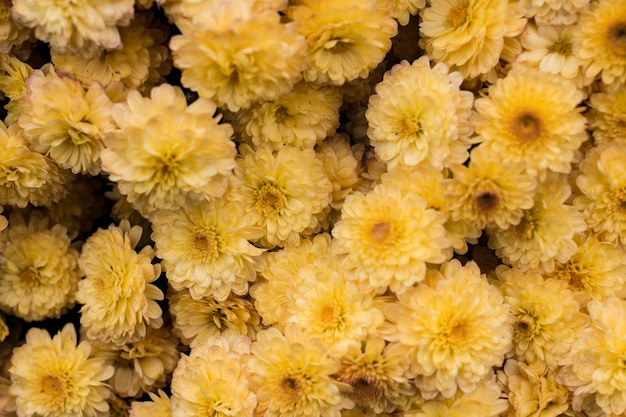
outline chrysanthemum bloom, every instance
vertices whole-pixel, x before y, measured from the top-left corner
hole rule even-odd
[[[526,20],[517,15],[516,8],[509,5],[509,0],[428,0],[429,5],[421,11],[420,34],[420,44],[426,51],[429,57],[436,62],[446,63],[452,71],[459,71],[465,79],[470,79],[485,75],[495,68],[505,48],[505,38],[512,38],[518,35],[523,30]]]
[[[399,293],[406,291],[409,287],[423,279],[426,273],[426,263],[440,263],[445,261],[451,253],[445,227],[447,216],[443,213],[428,207],[425,199],[413,193],[404,193],[399,189],[389,185],[379,185],[368,194],[354,193],[347,197],[343,207],[341,220],[335,224],[332,233],[335,239],[334,251],[342,257],[342,264],[348,271],[352,271],[356,280],[381,293],[387,289]]]
[[[120,129],[105,138],[106,149],[102,151],[102,169],[108,173],[111,180],[117,182],[120,192],[127,196],[128,200],[146,215],[154,208],[175,209],[199,203],[208,199],[222,196],[227,189],[227,178],[235,164],[236,147],[230,139],[234,131],[229,124],[219,124],[221,116],[214,116],[217,106],[207,99],[198,99],[188,107],[183,91],[178,87],[164,84],[151,90],[150,97],[142,97],[138,91],[130,92],[126,103],[113,105],[112,116]]]
[[[5,96],[10,101],[4,107],[7,111],[7,116],[4,121],[8,125],[15,123],[18,119],[20,112],[19,100],[26,94],[27,90],[26,79],[33,73],[33,68],[12,55],[3,55],[0,56],[0,89]]]
[[[589,104],[591,108],[590,112],[588,113],[589,125],[596,143],[614,142],[626,147],[626,84],[615,83],[608,86],[604,86],[600,92],[591,95]]]
[[[558,382],[567,386],[573,393],[572,405],[575,411],[589,411],[584,409],[590,402],[598,406],[605,415],[620,415],[626,412],[626,382],[624,378],[623,358],[626,354],[626,345],[623,338],[626,333],[626,324],[623,319],[626,314],[626,301],[612,297],[602,302],[593,300],[588,303],[587,307],[591,320],[591,324],[561,362],[562,368],[557,378]],[[595,413],[587,415],[601,415]]]
[[[30,149],[27,141],[17,124],[13,124],[7,129],[6,125],[0,121],[0,205],[10,205],[23,208],[30,204],[36,206],[48,206],[66,196],[68,192],[67,184],[73,180],[73,175],[69,172],[62,169],[50,158]]]
[[[14,46],[20,45],[31,37],[31,33],[30,29],[26,28],[14,20],[11,12],[12,6],[12,0],[0,0],[0,53],[8,54]]]
[[[256,152],[244,144],[240,150],[241,154],[231,180],[231,188],[226,197],[232,201],[242,203],[244,207],[242,217],[250,218],[254,225],[264,229],[264,235],[260,242],[267,247],[281,246],[287,243],[297,243],[300,239],[300,232],[315,225],[317,221],[315,215],[323,210],[331,201],[332,186],[320,160],[316,158],[313,149],[300,150],[291,146],[286,146],[275,153],[268,147],[259,148]]]
[[[322,87],[309,83],[299,83],[292,91],[284,95],[277,100],[258,104],[236,114],[238,129],[244,140],[255,146],[269,145],[273,150],[278,150],[286,145],[291,145],[300,149],[313,148],[317,142],[333,134],[339,126],[339,108],[342,104],[340,91],[335,88]]]
[[[172,417],[171,404],[171,400],[164,391],[158,389],[158,395],[155,393],[149,393],[150,401],[132,401],[130,410],[128,410],[128,417]]]
[[[96,176],[100,171],[100,152],[104,146],[102,140],[105,134],[114,128],[111,116],[111,102],[100,84],[94,84],[85,91],[80,83],[70,75],[52,71],[47,74],[37,69],[27,79],[28,88],[17,123],[24,131],[25,135],[33,144],[34,149],[51,157],[63,168],[69,169],[74,173],[87,173]]]
[[[314,264],[303,267],[298,272],[299,277],[295,279],[298,283],[287,291],[288,304],[287,323],[295,323],[305,333],[320,340],[327,348],[329,355],[336,357],[340,357],[344,355],[350,346],[360,346],[360,342],[376,334],[376,330],[384,322],[384,316],[375,303],[373,291],[364,291],[354,283],[346,280],[345,275],[337,260],[331,253],[324,257],[318,258]]]
[[[471,118],[478,136],[473,139],[475,143],[482,143],[487,150],[498,157],[503,163],[524,161],[530,173],[541,173],[547,170],[564,173],[570,172],[577,150],[587,138],[585,127],[586,119],[580,113],[583,108],[577,107],[583,98],[583,93],[575,86],[574,82],[555,75],[544,73],[537,69],[519,67],[510,71],[505,78],[499,80],[489,88],[488,97],[476,99],[475,104],[477,113]]]
[[[585,63],[585,75],[592,77],[598,76],[604,84],[612,84],[613,82],[622,83],[626,82],[626,4],[621,0],[601,0],[592,3],[591,7],[580,14],[580,19],[574,30],[574,35],[580,45],[579,57]]]
[[[503,283],[501,287],[505,300],[515,321],[513,325],[513,348],[508,356],[524,362],[543,364],[551,369],[556,369],[558,361],[562,359],[589,323],[588,316],[580,312],[580,304],[575,300],[573,292],[567,289],[567,282],[553,278],[544,279],[539,273],[531,271],[523,273],[518,270],[510,269],[505,266],[499,266],[496,270],[498,277]]]
[[[57,224],[51,225],[48,219],[32,215],[27,224],[21,216],[12,216],[10,226],[1,235],[1,240],[7,245],[0,256],[0,309],[28,321],[59,317],[74,305],[76,292],[81,275],[77,263],[79,252],[71,246],[71,239],[66,228]]]
[[[137,14],[129,26],[119,27],[121,47],[116,49],[98,51],[94,56],[86,57],[81,54],[73,53],[59,53],[52,49],[52,60],[57,70],[73,74],[82,83],[88,86],[97,81],[105,87],[114,81],[122,81],[125,86],[130,89],[140,89],[148,79],[151,71],[157,71],[156,78],[149,81],[157,82],[160,77],[157,70],[168,57],[168,50],[164,44],[168,37],[167,31],[153,24],[151,14]]]
[[[339,2],[332,0],[302,0],[287,9],[287,16],[293,21],[299,24],[298,32],[306,38],[307,46],[307,59],[310,66],[304,73],[305,79],[313,82],[340,85],[357,78],[365,78],[383,59],[391,47],[391,38],[397,34],[397,25],[389,13],[382,10],[376,0],[343,0]]]
[[[511,225],[518,224],[523,216],[523,211],[531,208],[535,203],[533,198],[537,187],[537,182],[535,178],[527,173],[525,164],[520,162],[503,164],[499,157],[490,153],[482,145],[472,150],[469,166],[459,165],[451,167],[452,178],[444,181],[446,202],[452,218],[458,221],[463,220],[481,229],[487,226],[496,226],[502,229],[506,229]]]
[[[106,381],[113,392],[125,398],[130,397],[140,397],[146,393],[165,386],[179,359],[178,340],[166,328],[154,329],[148,328],[146,336],[135,342],[119,345],[111,343],[103,343],[96,340],[92,341],[92,356],[105,359],[108,363],[112,363],[116,372]]]
[[[521,0],[517,5],[526,18],[533,18],[536,23],[543,26],[554,25],[573,25],[578,19],[578,14],[588,6],[590,0]]]
[[[46,330],[31,328],[26,335],[26,343],[14,349],[9,370],[12,383],[10,391],[16,398],[18,416],[81,417],[105,417],[109,415],[109,408],[107,400],[111,393],[103,382],[113,375],[113,367],[102,359],[90,357],[91,345],[86,340],[77,344],[77,336],[73,325],[69,323],[52,338]]]
[[[248,107],[255,102],[273,100],[290,91],[301,78],[301,73],[306,65],[305,55],[306,43],[293,24],[281,24],[279,14],[272,11],[257,13],[247,10],[233,12],[234,6],[224,6],[223,2],[210,2],[205,6],[214,12],[211,21],[199,22],[189,28],[182,27],[182,34],[173,37],[170,42],[175,66],[183,71],[181,81],[183,85],[197,92],[200,96],[213,100],[221,107],[225,107],[233,111]]]
[[[339,370],[339,361],[329,358],[324,344],[318,339],[306,335],[294,324],[285,327],[284,334],[274,327],[258,333],[256,342],[252,343],[252,355],[248,364],[252,389],[256,394],[258,402],[256,412],[262,417],[340,417],[340,410],[351,405],[350,401],[342,397],[341,390],[345,386],[330,377]]]
[[[535,366],[509,358],[504,365],[505,382],[511,407],[506,415],[508,417],[528,417],[532,416],[545,417],[571,415],[570,413],[564,413],[570,408],[569,397],[567,388],[556,381],[557,371],[544,369],[539,366]]]
[[[241,205],[220,199],[193,207],[174,210],[158,210],[151,217],[153,231],[152,235],[157,251],[157,256],[163,260],[163,266],[170,284],[176,290],[189,289],[192,298],[214,297],[218,300],[225,300],[231,292],[241,296],[248,292],[248,282],[256,279],[255,260],[264,250],[249,244],[249,240],[256,240],[263,235],[263,231],[251,225],[251,219],[245,215]]]
[[[626,270],[626,255],[622,249],[611,243],[599,241],[595,236],[590,235],[584,238],[576,239],[579,244],[576,252],[566,263],[557,263],[554,269],[548,276],[563,280],[568,283],[568,288],[574,292],[577,299],[581,305],[585,305],[590,299],[601,300],[614,296],[626,299],[626,288],[625,284]]]
[[[414,166],[426,161],[438,169],[463,162],[467,159],[469,144],[469,135],[473,132],[469,122],[473,100],[473,94],[467,91],[462,91],[458,88],[463,80],[460,73],[448,73],[448,67],[440,62],[431,69],[428,57],[424,56],[410,64],[406,61],[402,61],[385,74],[384,80],[376,86],[376,94],[370,97],[366,116],[369,124],[368,135],[378,157],[392,169],[399,165]]]
[[[409,23],[410,17],[417,15],[419,10],[425,7],[426,3],[426,0],[388,0],[390,7],[391,16],[397,20],[400,25],[405,26]]]
[[[173,375],[171,386],[172,393],[171,408],[173,417],[182,417],[206,415],[213,416],[246,417],[252,416],[256,405],[256,396],[250,389],[246,371],[248,359],[250,352],[250,340],[244,336],[234,336],[229,338],[221,337],[210,338],[207,342],[194,348],[189,355],[182,355]]]
[[[117,26],[127,26],[134,13],[134,0],[107,0],[95,3],[91,1],[83,0],[73,1],[68,4],[54,0],[13,0],[13,18],[20,23],[33,29],[37,38],[50,44],[52,48],[61,52],[78,53],[88,56],[100,48],[113,49],[121,46],[120,37]]]
[[[574,204],[577,209],[583,212],[588,226],[600,235],[600,239],[612,242],[626,243],[626,185],[626,149],[618,143],[601,145],[591,150],[580,165],[581,174],[576,178],[576,184],[582,194],[575,197]]]
[[[260,279],[250,288],[250,294],[254,299],[256,309],[262,318],[264,325],[269,326],[283,321],[288,318],[289,302],[287,291],[298,284],[297,279],[301,276],[296,273],[301,268],[312,263],[316,259],[327,253],[330,249],[330,236],[326,234],[319,234],[310,240],[305,238],[297,244],[288,244],[281,250],[266,253],[262,266],[259,270]]]
[[[556,262],[564,263],[577,251],[577,245],[574,239],[576,235],[585,231],[586,225],[582,214],[566,202],[571,193],[569,184],[562,178],[553,177],[538,186],[534,207],[524,211],[521,221],[505,230],[495,227],[487,228],[489,239],[488,245],[507,264],[524,271],[534,269],[538,272],[549,272],[553,270]]]
[[[414,286],[398,296],[399,302],[390,306],[386,314],[398,329],[388,338],[397,339],[409,363],[410,375],[416,376],[416,384],[426,398],[433,398],[440,393],[447,398],[452,397],[458,389],[468,393],[492,373],[492,367],[501,365],[505,355],[511,347],[512,329],[512,319],[501,293],[486,280],[475,263],[471,262],[463,266],[456,259],[441,266],[441,271],[431,270],[428,284]]]
[[[163,292],[151,283],[158,278],[161,269],[159,264],[153,266],[152,261],[155,254],[152,247],[146,245],[138,252],[134,250],[142,235],[142,230],[140,226],[131,227],[127,220],[123,220],[118,227],[112,224],[106,229],[98,229],[84,244],[78,263],[85,277],[79,284],[76,300],[83,305],[81,309],[81,323],[86,329],[88,337],[107,343],[125,344],[138,341],[146,336],[147,327],[158,328],[162,325],[161,309],[155,300],[163,300]]]
[[[183,343],[193,348],[214,337],[224,336],[229,337],[233,335],[247,335],[250,339],[254,339],[257,330],[260,326],[260,318],[254,307],[253,303],[249,300],[232,294],[225,300],[219,301],[211,297],[206,297],[196,300],[190,295],[188,290],[183,290],[179,292],[169,291],[167,298],[169,302],[169,311],[172,318],[172,332],[179,337]]]
[[[345,394],[350,399],[354,402],[357,407],[376,414],[393,412],[398,408],[408,409],[412,398],[416,392],[415,387],[409,382],[404,374],[403,357],[390,351],[385,345],[385,341],[377,337],[372,337],[363,342],[363,346],[351,346],[341,360],[342,366],[336,377],[338,381],[348,384],[352,389]]]
[[[582,63],[578,55],[579,48],[572,35],[573,26],[537,26],[530,23],[520,37],[521,43],[524,50],[516,57],[516,61],[525,65],[537,68],[544,72],[552,74],[558,74],[567,79],[574,80],[578,88],[588,85],[593,81],[593,77],[586,77],[583,70]]]

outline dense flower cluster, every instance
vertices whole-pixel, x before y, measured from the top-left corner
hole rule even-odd
[[[0,282],[0,417],[614,417],[626,414],[626,1],[615,0],[0,0]]]

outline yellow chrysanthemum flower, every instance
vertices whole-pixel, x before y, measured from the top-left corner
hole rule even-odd
[[[252,388],[256,394],[258,402],[256,412],[262,417],[340,417],[341,407],[349,408],[352,402],[342,397],[340,389],[343,385],[330,377],[339,370],[339,361],[328,357],[326,349],[320,340],[306,335],[295,325],[287,325],[284,334],[273,327],[258,333],[256,342],[252,344],[252,355],[248,364]]]
[[[621,83],[626,82],[626,4],[621,0],[601,0],[592,3],[591,7],[580,14],[579,22],[575,27],[574,34],[580,45],[579,55],[585,66],[585,75],[591,77],[598,76],[604,84]]]
[[[189,355],[182,355],[173,375],[171,386],[172,393],[171,402],[172,417],[184,417],[204,415],[215,416],[244,417],[252,416],[255,409],[256,401],[255,394],[250,390],[248,378],[246,372],[246,366],[250,352],[250,340],[244,336],[236,336],[228,339],[221,337],[210,338],[207,342],[194,348]]]
[[[179,292],[168,291],[167,297],[169,304],[169,310],[172,320],[172,332],[179,337],[183,343],[193,348],[204,343],[211,338],[220,336],[229,337],[233,335],[246,335],[253,340],[257,331],[260,327],[260,318],[254,307],[252,301],[235,295],[231,293],[227,299],[219,301],[214,298],[204,297],[197,300],[190,295],[188,290],[183,290]]]
[[[469,223],[481,229],[487,226],[496,226],[502,229],[506,229],[511,225],[517,225],[523,216],[523,211],[531,208],[534,204],[534,197],[537,185],[537,180],[526,172],[526,167],[522,162],[504,164],[482,146],[472,149],[469,166],[458,165],[451,167],[452,177],[444,182],[447,209],[451,212],[452,219]]]
[[[526,18],[533,18],[536,23],[543,26],[554,25],[573,25],[578,19],[579,13],[588,6],[590,0],[521,0],[517,5]]]
[[[163,325],[162,312],[156,301],[164,298],[162,291],[151,283],[160,276],[160,265],[153,265],[152,261],[155,254],[152,247],[146,245],[138,253],[134,249],[143,234],[140,226],[131,227],[127,220],[123,220],[119,226],[110,225],[108,229],[99,229],[87,239],[84,245],[78,263],[85,277],[79,284],[76,300],[83,305],[81,309],[81,325],[87,328],[87,336],[92,339],[98,339],[105,343],[125,344],[135,342],[144,338],[147,333],[147,327],[158,328]]]
[[[77,264],[79,252],[71,246],[71,239],[66,228],[57,224],[51,225],[48,218],[42,218],[32,215],[27,224],[21,216],[11,216],[11,225],[1,235],[1,239],[6,245],[0,256],[0,308],[6,312],[29,321],[51,318],[58,318],[74,305],[76,293],[81,274]]]
[[[163,390],[158,390],[158,395],[155,393],[149,393],[150,401],[132,401],[130,410],[128,410],[128,417],[172,417],[171,401],[167,394]]]
[[[477,135],[473,140],[477,143],[482,143],[491,154],[498,155],[502,162],[512,162],[523,161],[528,168],[529,173],[541,173],[547,170],[564,173],[570,172],[572,163],[575,159],[577,150],[587,138],[585,127],[586,119],[580,113],[583,108],[577,107],[584,95],[572,81],[531,68],[518,67],[510,71],[505,78],[500,79],[493,85],[489,87],[488,97],[476,99],[475,104],[477,112],[472,119]]]
[[[420,43],[432,60],[447,64],[451,71],[459,71],[466,80],[486,75],[495,68],[505,48],[505,38],[511,38],[518,35],[523,30],[526,20],[517,15],[515,7],[509,5],[509,0],[428,0],[428,6],[420,12]]]
[[[102,169],[108,173],[111,180],[117,182],[120,192],[146,216],[155,208],[176,209],[196,204],[209,199],[222,196],[227,189],[227,179],[235,165],[236,150],[231,138],[234,129],[228,124],[219,124],[221,116],[214,116],[217,106],[207,99],[198,99],[188,107],[183,91],[178,87],[164,84],[151,90],[150,97],[142,97],[138,91],[130,92],[126,103],[114,104],[112,112],[113,117],[120,129],[105,138],[106,149],[102,151]]]
[[[589,126],[592,130],[593,137],[597,144],[608,142],[618,143],[623,146],[626,146],[626,84],[615,83],[608,86],[604,86],[600,92],[593,94],[589,97],[589,105],[591,109],[588,114],[589,122]]]
[[[440,393],[447,398],[452,397],[459,389],[465,392],[471,391],[492,372],[492,367],[501,365],[511,346],[512,333],[511,318],[501,293],[486,280],[475,263],[471,262],[463,266],[456,259],[441,266],[441,271],[431,270],[427,283],[415,286],[398,296],[399,302],[390,306],[386,314],[396,326],[396,331],[389,338],[398,340],[397,349],[401,349],[409,362],[410,374],[416,376],[415,383],[425,397],[432,398]]]
[[[127,26],[134,14],[134,0],[107,0],[95,3],[88,0],[79,0],[68,3],[51,0],[12,0],[13,5],[12,10],[14,19],[25,26],[33,29],[37,38],[50,44],[52,48],[62,52],[78,53],[88,56],[100,48],[113,49],[120,47],[121,43],[117,26]]]
[[[376,0],[343,0],[339,2],[332,0],[302,0],[287,9],[286,13],[291,20],[299,24],[298,30],[306,39],[309,68],[304,71],[305,79],[313,82],[340,85],[358,78],[365,78],[383,59],[391,47],[391,38],[397,34],[397,25],[390,15],[381,8]]]
[[[534,269],[538,272],[549,272],[553,270],[556,262],[564,263],[576,252],[577,248],[575,237],[586,230],[586,225],[582,214],[566,202],[571,193],[570,186],[563,177],[553,177],[540,184],[537,190],[533,207],[524,211],[520,222],[504,230],[496,227],[488,227],[489,245],[504,262],[514,267],[525,271]]]
[[[4,123],[11,125],[17,121],[20,113],[20,106],[19,101],[27,92],[26,80],[32,73],[34,69],[14,56],[9,54],[0,56],[0,90],[10,101],[4,106],[8,113]]]
[[[580,166],[581,173],[576,179],[576,183],[581,193],[574,198],[574,206],[584,214],[588,226],[600,235],[601,239],[612,242],[626,243],[626,197],[626,149],[618,143],[601,145],[589,151]]]
[[[15,20],[12,15],[12,0],[0,0],[0,51],[2,54],[6,54],[10,53],[12,48],[21,44],[26,41],[31,37],[31,33],[30,29],[26,28]]]
[[[109,407],[106,400],[111,394],[104,381],[113,375],[113,367],[102,359],[90,357],[91,345],[86,340],[77,344],[77,336],[73,325],[68,323],[52,339],[47,331],[33,327],[27,332],[25,344],[14,349],[9,370],[12,383],[10,392],[16,399],[18,416],[77,417],[109,417]]]
[[[333,231],[335,252],[342,256],[342,266],[355,274],[350,277],[381,293],[388,288],[397,293],[403,292],[417,282],[421,281],[426,273],[426,263],[441,263],[448,259],[451,254],[451,249],[444,225],[448,217],[444,213],[428,208],[425,199],[413,193],[402,193],[400,189],[386,185],[378,185],[369,194],[354,193],[347,197],[342,210],[342,219],[335,224]]]
[[[580,312],[580,305],[575,299],[573,293],[567,289],[567,283],[553,278],[544,279],[539,273],[531,271],[524,273],[514,269],[510,269],[505,266],[499,266],[496,270],[499,279],[503,282],[501,289],[505,297],[505,301],[514,317],[513,348],[508,356],[513,357],[520,361],[542,364],[552,369],[556,369],[558,363],[569,350],[573,344],[580,336],[589,323],[588,316]]]
[[[256,152],[244,144],[240,150],[241,154],[231,180],[231,188],[226,198],[243,204],[243,217],[251,219],[254,225],[264,229],[264,235],[260,242],[266,247],[282,246],[288,243],[298,243],[301,232],[316,225],[317,221],[315,215],[323,210],[331,201],[332,186],[320,160],[316,158],[313,149],[300,150],[291,146],[286,146],[274,153],[269,147],[259,148]]]
[[[400,25],[405,26],[409,23],[410,17],[417,15],[419,10],[425,7],[426,3],[426,0],[386,0],[390,7],[390,12],[392,17],[397,20]]]
[[[22,110],[19,115],[18,122],[25,135],[33,144],[34,149],[51,157],[62,167],[77,173],[96,175],[100,172],[100,153],[104,146],[102,140],[105,134],[114,128],[111,112],[111,102],[101,85],[95,83],[86,91],[75,78],[69,75],[52,71],[47,74],[40,70],[35,70],[27,80],[28,91],[20,104]]]
[[[463,163],[467,159],[469,144],[469,137],[472,131],[469,121],[474,96],[469,92],[459,90],[462,79],[460,73],[448,73],[448,67],[444,64],[440,63],[431,68],[428,57],[424,56],[410,64],[407,60],[396,65],[387,72],[383,81],[376,86],[376,93],[370,97],[366,117],[369,124],[368,135],[378,158],[387,163],[388,167],[392,169],[399,165],[414,166],[426,161],[438,169],[455,164]]]
[[[213,100],[220,106],[235,111],[248,107],[255,102],[278,99],[282,95],[290,91],[301,78],[301,72],[306,67],[305,54],[306,42],[302,36],[298,34],[295,25],[281,23],[279,14],[273,11],[254,13],[246,8],[238,13],[229,13],[235,6],[216,1],[205,3],[207,9],[213,11],[212,21],[198,22],[189,28],[181,27],[183,34],[172,37],[170,44],[175,66],[183,71],[181,81],[183,85],[197,92],[200,96]]]
[[[189,289],[191,296],[195,299],[212,296],[218,300],[225,300],[231,292],[241,296],[248,292],[248,282],[256,279],[255,260],[263,251],[248,242],[262,237],[263,231],[251,225],[251,219],[245,215],[242,206],[221,199],[213,203],[206,203],[193,207],[174,210],[158,210],[150,217],[153,229],[152,235],[157,251],[157,256],[163,260],[163,266],[170,284],[175,290]]]

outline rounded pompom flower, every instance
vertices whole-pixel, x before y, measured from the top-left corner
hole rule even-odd
[[[17,413],[21,416],[76,417],[109,417],[109,406],[107,402],[110,392],[104,381],[113,375],[113,367],[106,363],[104,359],[91,357],[91,344],[84,340],[77,345],[77,336],[73,325],[68,323],[52,339],[47,331],[36,328],[30,329],[26,336],[26,343],[13,351],[9,371],[12,383],[9,393],[16,397]]]
[[[591,109],[588,114],[589,124],[596,144],[600,144],[606,142],[616,142],[626,147],[626,84],[612,84],[609,86],[605,86],[600,92],[593,94],[589,97],[589,105]]]

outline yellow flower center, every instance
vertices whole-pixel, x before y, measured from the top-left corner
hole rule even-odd
[[[614,24],[608,28],[608,43],[614,52],[620,55],[626,55],[626,22],[619,22]]]
[[[193,237],[191,244],[194,250],[196,251],[204,257],[208,259],[215,259],[219,256],[221,247],[221,240],[219,235],[213,230],[202,230],[196,232]]]
[[[394,227],[392,223],[386,220],[382,221],[379,221],[370,226],[368,233],[373,243],[379,245],[385,245],[390,243],[395,239],[394,232]]]
[[[281,123],[285,121],[285,120],[289,118],[289,112],[288,110],[285,106],[279,105],[276,109],[274,113],[275,118],[277,123]]]
[[[351,47],[354,42],[352,39],[342,37],[334,38],[334,37],[324,42],[323,48],[330,51],[333,53],[340,53]]]
[[[517,342],[522,341],[526,341],[530,340],[539,333],[539,327],[534,316],[527,314],[522,314],[517,317],[514,326],[514,340]]]
[[[527,210],[524,213],[519,224],[513,227],[512,229],[516,236],[523,240],[527,240],[532,238],[534,234],[536,229],[536,225],[531,211]]]
[[[22,271],[18,275],[22,283],[26,286],[31,287],[35,287],[39,286],[40,282],[40,278],[39,274],[37,270],[33,268],[29,268]]]
[[[420,119],[417,115],[412,117],[409,117],[400,119],[398,125],[398,134],[402,133],[405,134],[419,136],[422,134],[423,130],[422,124]]]
[[[528,141],[535,139],[541,136],[543,130],[541,118],[531,112],[525,111],[519,114],[513,119],[511,128],[513,134],[521,140]]]
[[[274,215],[280,213],[286,205],[286,197],[282,191],[275,185],[270,183],[266,183],[257,191],[256,198],[256,207],[266,216]]]
[[[282,390],[282,394],[284,398],[287,402],[294,403],[300,402],[304,394],[303,392],[304,388],[302,382],[302,378],[297,376],[287,375],[281,381],[280,386]]]
[[[353,374],[342,376],[339,379],[340,381],[348,384],[352,387],[352,391],[349,393],[349,397],[358,405],[365,406],[369,404],[374,403],[385,397],[385,384],[375,376],[365,372],[358,372]]]
[[[568,282],[569,288],[576,291],[583,291],[587,288],[587,284],[588,279],[585,268],[581,265],[577,263],[569,262],[562,266],[560,270],[556,271],[555,275],[557,278]]]
[[[446,338],[449,343],[456,345],[464,341],[467,335],[467,326],[465,322],[461,320],[455,319],[450,324],[446,332]]]
[[[58,376],[48,375],[49,376],[44,376],[41,382],[41,389],[44,394],[53,398],[58,399],[66,396],[68,386],[68,382]]]
[[[572,55],[572,45],[571,41],[564,39],[559,39],[555,42],[549,46],[548,51],[551,53],[556,53],[561,55],[568,56]]]
[[[453,28],[457,28],[461,26],[466,22],[467,18],[467,4],[461,3],[451,8],[446,16],[446,20],[449,25]]]

